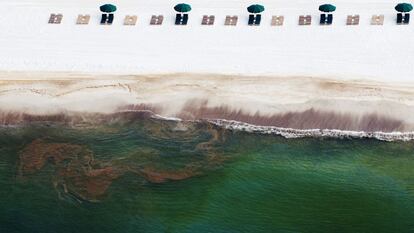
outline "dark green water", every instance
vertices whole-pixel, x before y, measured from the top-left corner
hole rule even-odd
[[[387,143],[374,140],[328,139],[286,139],[279,137],[224,131],[207,124],[187,125],[185,131],[176,122],[141,120],[103,124],[97,127],[73,127],[41,124],[33,124],[17,128],[0,128],[0,232],[75,232],[79,233],[90,232],[313,232],[414,232],[414,144],[399,142]],[[103,194],[96,195],[84,190],[82,180],[87,177],[79,170],[70,178],[60,173],[81,164],[86,167],[82,156],[90,152],[94,154],[94,169],[109,167],[117,174]],[[23,151],[33,157],[47,150],[49,158],[45,159],[43,166],[24,172],[21,168],[36,160],[21,161]],[[98,175],[96,186],[100,186],[107,177]],[[153,175],[159,173],[158,180],[149,176],[146,169],[150,169]],[[56,154],[70,156],[58,161]],[[68,187],[66,191],[62,188],[64,183]]]

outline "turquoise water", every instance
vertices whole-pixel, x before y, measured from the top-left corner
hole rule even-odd
[[[414,232],[414,142],[381,142],[376,140],[354,139],[319,139],[315,138],[293,139],[226,131],[205,123],[187,123],[183,126],[174,122],[149,119],[108,122],[97,126],[82,126],[72,127],[54,124],[30,124],[16,128],[0,128],[0,232],[180,232]],[[86,172],[107,169],[108,173],[100,173],[94,176]],[[106,180],[110,184],[102,192]]]

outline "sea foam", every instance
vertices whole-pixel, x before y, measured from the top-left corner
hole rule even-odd
[[[237,121],[221,119],[209,119],[207,121],[218,126],[223,127],[226,129],[233,130],[243,131],[247,132],[264,134],[279,135],[288,138],[318,137],[337,138],[372,138],[384,141],[410,141],[414,139],[414,132],[381,132],[379,131],[375,132],[353,131],[333,129],[300,129],[286,128],[271,126],[263,126],[255,125]]]

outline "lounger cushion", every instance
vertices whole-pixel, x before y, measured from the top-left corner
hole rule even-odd
[[[325,14],[321,14],[320,17],[320,24],[325,24],[326,22],[326,15]]]
[[[254,19],[254,15],[249,15],[248,25],[253,25],[254,21],[255,17]]]
[[[181,20],[182,18],[181,14],[176,14],[176,18],[175,23],[176,25],[180,25],[181,24]]]
[[[260,25],[261,19],[261,15],[257,15],[255,19],[255,25]]]
[[[112,24],[114,19],[114,14],[109,14],[108,19],[107,23],[108,22],[110,24]]]
[[[103,24],[105,24],[107,20],[107,14],[102,14],[101,21],[100,23]]]
[[[405,14],[404,21],[405,24],[408,24],[410,20],[410,14],[406,13],[408,14]]]
[[[182,22],[182,25],[187,25],[188,21],[188,14],[184,14]]]
[[[333,20],[333,15],[332,14],[328,14],[327,20],[327,24],[332,24]]]
[[[402,15],[403,14],[399,13],[397,15],[397,23],[402,23],[403,19]]]

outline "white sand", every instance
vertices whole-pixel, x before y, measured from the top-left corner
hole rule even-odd
[[[318,26],[318,5],[325,2],[305,0],[264,0],[260,2],[266,6],[261,27],[250,27],[246,25],[247,17],[246,7],[253,2],[230,0],[194,0],[189,3],[193,6],[189,25],[185,27],[173,25],[175,1],[163,0],[122,0],[115,2],[119,8],[113,26],[99,26],[99,6],[106,2],[91,0],[64,1],[60,0],[20,0],[3,2],[2,6],[7,9],[0,22],[0,113],[19,112],[34,114],[48,114],[66,112],[76,112],[111,113],[126,105],[144,104],[159,108],[162,116],[175,117],[190,103],[201,107],[206,100],[209,108],[224,106],[230,110],[241,110],[248,115],[270,116],[290,112],[299,112],[311,109],[350,115],[357,120],[373,113],[382,119],[390,119],[404,123],[403,131],[414,131],[414,58],[414,44],[410,42],[414,35],[413,25],[396,25],[394,6],[399,1],[381,0],[331,0],[337,7],[333,26]],[[345,19],[348,14],[360,14],[362,23],[358,26],[345,26]],[[296,25],[300,14],[312,14],[314,24],[306,27]],[[201,26],[200,21],[203,14],[216,14],[216,26]],[[166,18],[163,26],[149,26],[149,19],[152,14],[163,14]],[[139,18],[137,26],[122,26],[122,19],[127,14],[136,14]],[[46,24],[50,13],[64,13],[63,23],[59,25]],[[223,23],[225,15],[239,15],[239,24],[235,27],[224,27]],[[285,15],[284,27],[270,27],[271,15]],[[384,26],[370,26],[370,19],[373,14],[385,14]],[[91,14],[90,25],[75,25],[77,14]]]
[[[333,26],[318,26],[318,5],[325,2],[310,0],[263,0],[259,2],[266,6],[262,27],[250,27],[246,25],[248,13],[245,8],[253,2],[244,0],[193,0],[188,2],[193,6],[188,27],[173,26],[174,12],[172,8],[178,2],[169,0],[121,0],[113,2],[119,7],[113,26],[99,26],[99,6],[107,1],[85,0],[20,0],[16,1],[3,1],[2,6],[6,11],[2,13],[0,43],[0,71],[36,71],[49,72],[62,71],[113,74],[149,74],[182,72],[189,73],[205,73],[282,76],[313,76],[317,77],[352,80],[369,79],[385,82],[412,82],[414,71],[414,44],[410,42],[414,35],[413,25],[401,26],[395,24],[396,13],[393,8],[398,1],[390,0],[335,0],[329,1],[337,6]],[[164,14],[166,18],[164,26],[148,26],[151,14]],[[216,26],[209,27],[200,25],[202,14],[216,14]],[[315,23],[309,27],[297,26],[298,17],[302,14],[311,14]],[[361,14],[361,26],[345,26],[345,19],[348,14]],[[238,15],[240,21],[237,27],[223,27],[224,15]],[[49,13],[64,13],[62,25],[47,25]],[[136,26],[122,26],[122,20],[126,14],[136,14],[140,18]],[[270,19],[272,15],[285,15],[285,23],[284,27],[270,27]],[[369,26],[370,19],[373,14],[385,14],[384,26]],[[91,14],[91,21],[89,25],[75,25],[77,14]]]

